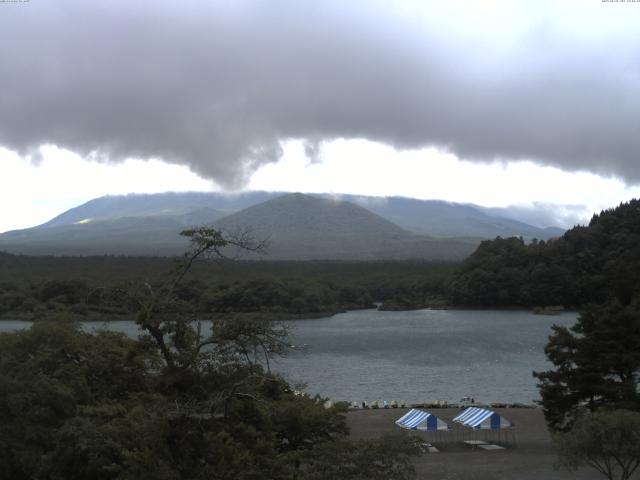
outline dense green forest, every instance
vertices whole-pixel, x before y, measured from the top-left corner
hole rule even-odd
[[[566,232],[561,238],[547,241],[533,241],[527,245],[521,238],[499,238],[482,242],[476,251],[464,261],[452,280],[449,291],[451,302],[459,306],[495,306],[499,307],[514,306],[523,307],[561,305],[565,307],[579,307],[592,303],[601,303],[613,297],[627,305],[640,290],[640,277],[637,273],[640,268],[640,200],[633,200],[593,216],[588,226],[578,226]]]
[[[444,262],[287,262],[202,260],[195,264],[188,282],[183,283],[177,293],[184,310],[207,316],[236,312],[256,312],[271,318],[295,318],[299,316],[325,315],[349,309],[372,308],[375,302],[384,302],[387,308],[412,308],[429,305],[440,305],[447,302],[447,285],[457,264]],[[41,257],[17,256],[0,253],[0,316],[7,318],[41,318],[70,313],[78,318],[102,319],[128,317],[138,308],[123,295],[134,285],[161,280],[172,269],[177,259],[113,256],[87,257]]]

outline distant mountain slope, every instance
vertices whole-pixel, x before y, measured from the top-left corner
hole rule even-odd
[[[396,238],[410,233],[391,222],[361,207],[346,201],[334,200],[297,193],[284,195],[248,208],[217,221],[216,225],[224,229],[240,227],[248,227],[269,236],[275,235],[308,241],[319,235],[330,235],[338,231],[340,236],[362,234],[384,238]]]
[[[435,200],[422,200],[399,197],[376,198],[372,197],[356,197],[344,196],[343,198],[350,200],[391,221],[411,231],[436,237],[471,237],[488,238],[518,236],[529,238],[547,239],[551,237],[562,235],[564,229],[553,227],[548,229],[536,227],[523,222],[501,216],[492,216],[482,211],[480,207]]]
[[[242,231],[249,229],[256,238],[269,240],[270,245],[268,257],[276,259],[361,259],[365,260],[418,258],[433,259],[459,259],[467,255],[478,243],[452,240],[442,241],[414,234],[361,207],[349,202],[311,196],[297,193],[285,195],[248,208],[215,222],[215,226],[226,232]]]
[[[249,192],[237,195],[202,192],[168,192],[156,194],[133,194],[117,196],[106,196],[97,198],[69,210],[36,228],[42,228],[73,224],[87,220],[103,220],[127,217],[165,216],[177,216],[200,210],[206,209],[218,211],[216,219],[225,214],[228,214],[275,197],[281,194],[264,192]]]
[[[515,236],[544,239],[562,235],[564,230],[556,227],[542,228],[531,225],[514,215],[509,215],[510,209],[492,209],[466,204],[460,204],[436,200],[423,200],[400,197],[374,197],[350,195],[333,196],[326,194],[313,194],[312,196],[327,198],[337,198],[357,204],[409,231],[436,237],[470,237],[489,238]],[[67,225],[90,219],[94,221],[127,217],[179,215],[203,208],[215,209],[220,215],[229,214],[286,194],[279,192],[247,192],[236,194],[193,192],[178,193],[170,192],[157,194],[133,194],[121,196],[106,196],[95,199],[61,214],[38,228]]]
[[[475,206],[484,213],[492,217],[514,220],[547,230],[559,230],[563,232],[569,227],[569,228],[579,224],[584,224],[588,222],[588,218],[584,217],[584,206],[580,205],[556,205],[542,203],[525,206],[521,205],[512,205],[505,207],[489,207]]]
[[[174,255],[184,250],[188,242],[179,236],[179,232],[190,227],[203,224],[209,224],[224,215],[219,211],[207,208],[201,208],[187,213],[171,215],[153,215],[132,217],[104,218],[96,220],[86,219],[70,224],[63,223],[7,232],[0,236],[0,248],[10,252],[34,255],[99,255],[106,254],[147,255]]]
[[[365,197],[350,195],[335,196],[318,194],[293,197],[274,192],[250,192],[235,194],[189,192],[184,193],[140,194],[101,197],[74,208],[37,227],[0,234],[0,250],[28,254],[99,254],[108,253],[142,255],[172,255],[183,250],[186,244],[177,234],[184,228],[213,222],[227,216],[231,217],[222,225],[229,225],[242,217],[245,224],[271,238],[277,230],[281,245],[297,258],[314,252],[322,258],[328,253],[313,240],[321,233],[337,259],[354,254],[355,248],[343,246],[345,240],[367,217],[367,226],[352,235],[377,238],[375,246],[370,240],[360,240],[362,247],[357,258],[396,258],[396,253],[389,257],[393,248],[383,247],[383,240],[392,238],[391,231],[402,237],[403,258],[409,255],[422,258],[459,258],[467,249],[464,245],[477,244],[479,239],[515,236],[544,239],[561,235],[562,229],[541,229],[516,220],[489,215],[478,207],[432,200],[428,201],[397,197]],[[265,216],[252,213],[251,209],[236,218],[241,210],[267,202],[272,209],[277,205],[268,202],[282,196],[299,199],[299,203],[288,207],[287,213]],[[322,200],[316,220],[311,221],[308,213],[302,212],[312,199]],[[298,218],[297,233],[293,234],[294,227],[282,224],[285,214]],[[439,244],[436,239],[455,238],[460,240]],[[341,211],[330,210],[329,205],[342,205]],[[278,246],[273,255],[285,255]],[[336,199],[352,202],[346,206]],[[296,246],[296,241],[306,246],[301,249]],[[426,241],[430,253],[425,257]]]
[[[97,202],[63,215],[43,226],[0,234],[0,249],[22,254],[89,255],[102,254],[159,255],[173,255],[181,253],[186,248],[186,241],[177,234],[188,226],[214,223],[217,227],[229,232],[250,229],[256,239],[267,239],[270,244],[267,258],[304,260],[313,259],[358,259],[365,260],[418,258],[427,259],[462,259],[474,249],[479,240],[438,240],[414,234],[353,203],[300,194],[287,194],[250,207],[220,219],[221,211],[203,207],[183,214],[170,214],[166,212],[181,211],[183,207],[170,209],[170,203],[158,202],[164,208],[159,212],[152,209],[147,198],[123,208],[123,212],[144,214],[130,217],[117,217],[117,211]],[[207,196],[196,198],[203,203],[208,200]],[[123,199],[117,197],[116,204]]]

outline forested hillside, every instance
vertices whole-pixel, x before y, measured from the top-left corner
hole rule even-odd
[[[588,226],[578,226],[568,231],[560,238],[547,241],[533,241],[527,244],[522,238],[500,238],[482,242],[476,251],[464,261],[456,273],[450,287],[452,303],[461,306],[518,306],[522,307],[560,305],[567,307],[578,307],[591,303],[601,303],[614,296],[623,304],[628,304],[640,288],[640,200],[633,200],[593,216]]]

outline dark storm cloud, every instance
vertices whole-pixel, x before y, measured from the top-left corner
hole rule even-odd
[[[277,160],[281,154],[280,140],[291,138],[310,139],[306,149],[317,158],[317,142],[323,139],[362,137],[407,149],[435,144],[470,160],[530,159],[568,169],[581,169],[619,175],[633,182],[640,181],[640,118],[640,50],[631,50],[629,41],[612,49],[557,39],[549,29],[526,37],[514,56],[495,54],[484,42],[467,42],[410,18],[363,2],[247,1],[211,2],[179,1],[150,3],[123,1],[96,2],[60,1],[0,5],[0,81],[0,144],[25,154],[48,142],[85,154],[117,161],[127,157],[159,157],[191,168],[228,186],[239,186],[258,165]]]

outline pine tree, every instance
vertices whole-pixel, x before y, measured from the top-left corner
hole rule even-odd
[[[640,373],[640,302],[636,301],[622,306],[617,300],[598,306],[591,306],[582,311],[576,324],[569,328],[556,326],[545,349],[546,356],[556,368],[543,372],[533,372],[538,379],[544,413],[550,427],[556,430],[569,430],[581,410],[595,411],[604,406],[634,410],[640,410],[640,395],[638,391],[638,377]]]

